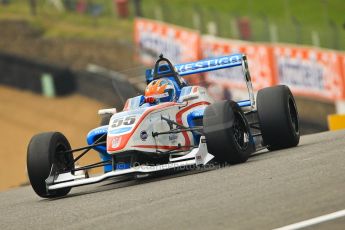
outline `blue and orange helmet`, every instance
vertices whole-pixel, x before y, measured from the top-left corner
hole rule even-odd
[[[147,85],[145,92],[145,96],[146,100],[150,103],[159,102],[170,102],[175,100],[176,96],[176,91],[173,82],[170,80],[165,78],[161,78],[161,79],[154,80]]]

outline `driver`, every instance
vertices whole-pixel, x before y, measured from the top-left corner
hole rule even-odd
[[[171,102],[176,100],[176,91],[174,85],[172,81],[168,79],[163,78],[161,79],[154,80],[147,85],[145,92],[145,102],[152,104],[164,102]]]

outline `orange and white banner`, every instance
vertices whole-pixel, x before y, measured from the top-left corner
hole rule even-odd
[[[345,99],[345,54],[340,54],[334,51],[323,49],[284,45],[272,45],[237,41],[223,39],[207,36],[202,36],[202,54],[204,58],[216,56],[226,55],[230,53],[243,53],[247,55],[248,59],[249,68],[252,78],[254,90],[278,84],[284,84],[289,86],[293,92],[297,95],[333,101]],[[225,69],[226,70],[212,72],[207,74],[207,80],[212,83],[216,83],[231,89],[246,88],[242,77],[241,76],[241,70]]]
[[[233,53],[244,53],[248,58],[248,63],[254,89],[256,90],[273,85],[274,81],[271,65],[272,67],[270,52],[270,47],[260,44],[251,44],[232,40],[228,40],[207,36],[202,36],[202,54],[204,58],[226,55]],[[208,73],[207,77],[208,80],[214,83],[218,83],[231,88],[245,88],[246,86],[241,67],[237,69],[226,69]]]
[[[275,65],[272,67],[275,68],[278,84],[284,84],[289,86],[295,94],[309,97],[332,100],[337,100],[342,98],[344,94],[344,84],[341,69],[341,62],[338,53],[332,51],[310,48],[289,46],[275,45],[273,49],[274,61]]]
[[[152,66],[160,54],[162,54],[174,63],[176,64],[180,63],[196,61],[201,58],[200,53],[200,44],[201,38],[199,32],[189,29],[176,26],[169,24],[147,19],[139,18],[135,18],[134,36],[134,40],[138,49],[139,60],[146,64]]]
[[[249,69],[251,74],[254,90],[258,90],[262,88],[278,84],[286,84],[291,88],[294,94],[318,99],[334,101],[345,100],[345,53],[342,53],[330,50],[307,47],[278,44],[266,44],[246,42],[219,38],[212,36],[201,36],[198,32],[169,24],[147,19],[137,18],[135,21],[135,41],[139,51],[139,57],[142,62],[151,66],[153,65],[159,54],[163,53],[168,58],[175,64],[195,61],[204,58],[233,54],[234,53],[244,53],[248,58]],[[228,90],[245,89],[245,85],[241,67],[229,68],[206,73],[205,78],[208,83],[206,85],[212,86],[216,92],[221,91],[227,92]],[[203,79],[203,76],[198,76],[198,79]],[[197,79],[197,77],[192,77],[191,80]]]
[[[341,60],[339,60],[341,64],[341,73],[343,81],[343,100],[345,100],[345,53],[341,53],[343,54],[339,55],[339,59]]]

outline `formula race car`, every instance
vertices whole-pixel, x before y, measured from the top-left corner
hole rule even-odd
[[[188,63],[173,66],[171,62],[161,55],[155,64],[154,68],[146,71],[147,86],[145,94],[128,99],[122,111],[118,113],[115,108],[99,110],[102,117],[101,126],[90,131],[87,136],[87,147],[72,149],[66,137],[59,132],[45,132],[33,136],[28,146],[27,157],[27,168],[30,181],[35,192],[40,196],[46,198],[51,198],[63,196],[69,193],[72,187],[95,183],[111,178],[120,178],[127,175],[133,178],[138,178],[151,175],[157,172],[185,167],[201,167],[211,162],[234,164],[245,162],[252,153],[264,148],[274,150],[296,146],[300,142],[298,113],[293,95],[287,86],[281,85],[262,89],[258,91],[256,101],[254,95],[247,63],[246,55],[241,54],[232,55],[214,58]],[[249,95],[249,99],[235,102],[230,100],[220,101],[214,101],[209,95],[204,87],[188,85],[183,76],[221,69],[234,67],[240,68],[245,80]],[[78,161],[91,149],[96,150],[100,156],[100,162],[84,166],[78,166]],[[100,175],[90,175],[89,170],[96,167],[103,167],[104,173]],[[78,156],[72,154],[78,151],[83,151]]]

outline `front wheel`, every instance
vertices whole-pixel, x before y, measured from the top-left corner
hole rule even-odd
[[[219,162],[226,162],[232,164],[242,163],[246,161],[255,148],[249,130],[249,126],[247,121],[243,112],[236,102],[232,101],[219,101],[221,102],[216,102],[206,107],[203,120],[204,130],[205,135],[209,152],[214,155],[216,160]]]
[[[51,198],[58,197],[66,195],[70,192],[71,188],[64,188],[56,190],[48,191],[46,185],[46,180],[50,174],[54,163],[54,169],[56,170],[71,171],[74,167],[73,161],[73,157],[72,153],[62,153],[71,149],[70,145],[68,141],[64,135],[58,132],[47,132],[45,133],[41,133],[33,136],[29,144],[27,152],[27,169],[30,182],[32,187],[38,196],[45,198]]]
[[[278,86],[270,87],[259,90],[257,97],[257,110],[264,144],[267,145],[269,150],[274,150],[297,146],[300,138],[299,127],[299,121],[297,107],[293,96],[289,88],[283,84]]]

